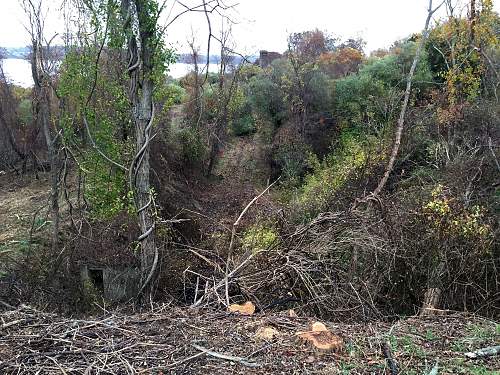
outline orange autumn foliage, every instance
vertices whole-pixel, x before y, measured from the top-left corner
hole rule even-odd
[[[344,77],[353,72],[357,72],[359,67],[363,60],[363,53],[356,49],[350,47],[346,47],[337,50],[334,52],[327,52],[320,55],[318,59],[318,63],[321,69],[327,74],[335,78]]]

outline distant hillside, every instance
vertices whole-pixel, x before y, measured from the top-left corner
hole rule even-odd
[[[11,48],[1,48],[2,52],[3,52],[4,58],[13,58],[24,59],[28,55],[30,51],[30,47],[15,47]]]
[[[25,47],[0,47],[0,49],[4,58],[26,59],[30,56],[31,49],[30,45]],[[50,46],[50,50],[52,58],[61,59],[65,55],[65,50],[63,46]]]
[[[192,58],[190,54],[178,54],[178,57],[177,62],[182,63],[192,63]],[[210,55],[210,59],[209,60],[211,64],[216,64],[220,62],[220,55]],[[202,64],[206,63],[206,55],[202,55],[198,56],[198,64]],[[233,61],[238,64],[242,62],[243,58],[239,56],[233,56]],[[257,56],[249,56],[245,58],[253,63],[257,58]]]

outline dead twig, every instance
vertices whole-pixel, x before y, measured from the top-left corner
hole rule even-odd
[[[237,219],[234,223],[232,227],[231,237],[228,252],[226,264],[225,281],[226,291],[225,296],[226,294],[226,303],[228,307],[230,303],[229,300],[229,287],[228,283],[229,275],[229,263],[233,248],[237,229],[243,217],[250,207],[261,197],[274,185],[279,181],[281,177],[278,177],[274,182],[267,186],[265,190],[258,195],[253,198],[241,212]]]
[[[245,366],[254,368],[256,367],[260,367],[261,365],[253,361],[249,361],[243,357],[239,357],[235,356],[222,354],[215,352],[196,344],[192,344],[192,346],[196,349],[201,351],[207,355],[217,358],[230,361],[237,362]]]

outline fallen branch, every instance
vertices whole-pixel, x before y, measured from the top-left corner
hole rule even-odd
[[[15,307],[1,300],[0,301],[0,305],[1,305],[7,308],[7,309],[14,310],[15,308]]]
[[[187,357],[183,359],[164,366],[160,366],[146,369],[139,372],[139,374],[147,373],[151,373],[151,371],[161,370],[178,366],[179,365],[187,362],[191,360],[202,356],[207,354],[205,352],[201,352],[194,355]]]
[[[236,229],[238,226],[241,220],[249,208],[262,196],[274,185],[279,181],[281,177],[279,177],[264,190],[258,195],[256,196],[251,200],[240,214],[236,221],[234,222],[233,226],[231,239],[229,248],[228,252],[231,253],[234,244],[234,240]]]
[[[274,185],[280,180],[281,176],[280,176],[264,190],[258,195],[253,198],[242,211],[237,219],[234,223],[232,229],[230,243],[228,251],[226,266],[225,278],[224,283],[225,281],[225,291],[226,303],[228,307],[230,305],[229,296],[229,263],[232,252],[234,246],[234,242],[236,234],[237,228],[241,220],[250,207],[261,197]]]
[[[471,359],[483,358],[493,356],[500,354],[500,345],[496,345],[498,346],[493,346],[480,349],[477,350],[472,352],[468,352],[464,354],[467,357]]]
[[[16,325],[20,323],[22,323],[26,321],[26,319],[18,319],[20,320],[16,320],[6,323],[2,324],[1,328],[3,329]]]
[[[221,354],[210,350],[196,344],[192,344],[192,346],[196,349],[201,351],[207,355],[217,358],[234,362],[237,362],[245,366],[254,368],[256,367],[260,367],[260,364],[257,363],[253,361],[249,361],[246,359],[242,357],[233,356],[229,355]]]
[[[388,342],[381,343],[381,347],[382,353],[386,359],[388,363],[391,375],[397,375],[399,372],[398,368],[397,363],[393,357],[390,345]]]

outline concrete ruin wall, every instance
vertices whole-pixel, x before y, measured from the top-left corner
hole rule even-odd
[[[139,291],[140,275],[138,268],[132,268],[122,267],[118,268],[104,267],[95,267],[88,265],[86,265],[81,267],[81,276],[82,282],[91,282],[103,295],[106,300],[113,302],[122,302],[136,297]]]
[[[282,57],[281,53],[276,52],[272,52],[264,50],[261,50],[259,56],[257,63],[261,68],[265,68],[270,65],[273,61]]]

